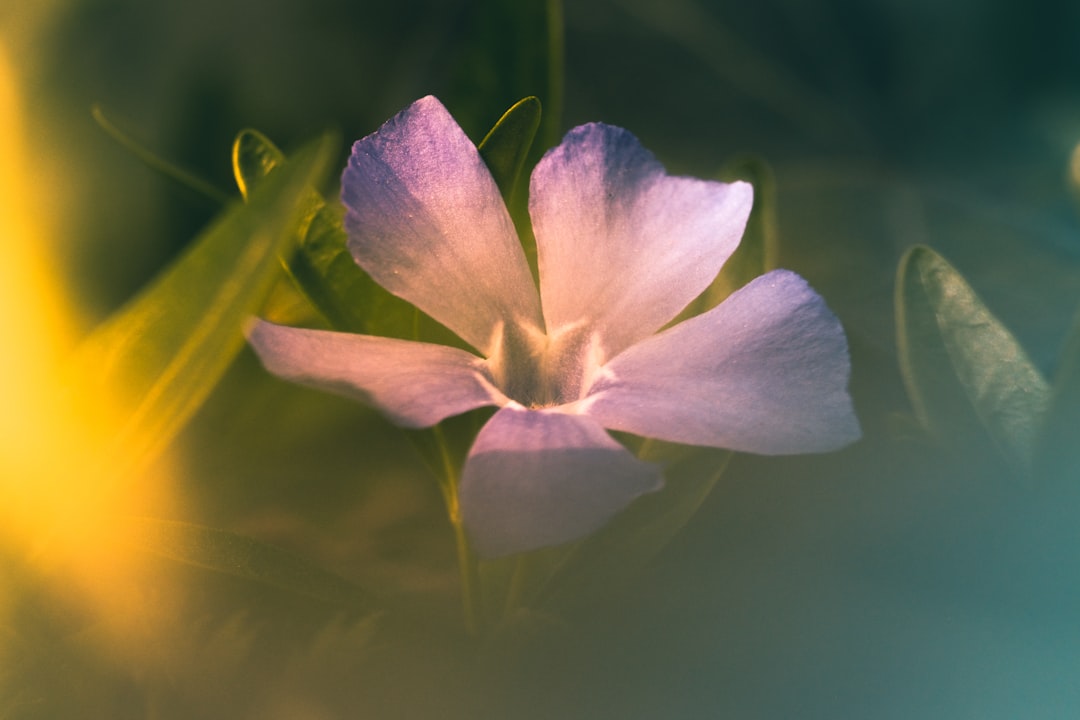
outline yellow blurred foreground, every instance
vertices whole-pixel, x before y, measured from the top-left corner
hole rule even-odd
[[[136,579],[144,558],[127,543],[124,516],[161,512],[168,502],[170,482],[157,468],[153,477],[115,477],[105,452],[119,416],[112,398],[88,395],[86,387],[71,383],[68,365],[78,321],[50,252],[60,229],[50,221],[63,198],[50,197],[48,181],[25,132],[30,123],[10,57],[0,37],[0,237],[4,258],[0,265],[0,332],[3,338],[0,371],[0,572],[6,562],[22,568],[64,598],[85,606],[110,629],[109,638],[133,641],[134,624],[147,629]],[[18,590],[0,582],[0,625]]]

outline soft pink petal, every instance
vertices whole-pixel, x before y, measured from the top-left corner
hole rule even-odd
[[[483,557],[495,557],[568,542],[594,532],[639,495],[658,489],[662,483],[659,467],[638,460],[589,418],[552,411],[527,410],[512,404],[499,410],[480,432],[466,462],[459,491],[463,521],[474,549]]]
[[[820,297],[797,274],[778,270],[759,277],[705,314],[690,319],[635,346],[609,362],[581,405],[583,411],[606,427],[680,443],[720,447],[762,454],[785,454],[834,450],[858,439],[860,430],[847,389],[850,362],[842,326]]]
[[[285,379],[354,398],[379,409],[398,425],[415,428],[432,426],[445,418],[482,406],[503,404],[508,400],[488,381],[481,359],[467,352],[450,347],[378,337],[287,327],[259,320],[249,334],[249,340],[267,370]]]
[[[548,152],[533,171],[530,192],[530,211],[537,241],[543,310],[549,333],[557,335],[562,329],[584,325],[598,332],[609,358],[662,327],[708,286],[740,241],[752,204],[752,186],[741,182],[727,184],[667,175],[662,166],[627,130],[600,124],[588,124],[570,131],[559,146]]]
[[[350,249],[357,261],[381,286],[409,301],[451,329],[485,355],[490,354],[493,335],[500,323],[542,327],[536,289],[512,222],[495,183],[474,146],[440,102],[430,95],[416,102],[383,125],[379,131],[356,142],[342,179],[342,199],[347,210],[345,221]]]

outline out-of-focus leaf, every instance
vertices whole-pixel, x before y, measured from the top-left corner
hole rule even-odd
[[[732,451],[710,448],[692,448],[652,440],[647,442],[640,455],[644,460],[665,465],[665,485],[660,491],[641,497],[604,529],[578,544],[552,575],[539,597],[541,606],[559,610],[610,591],[629,579],[660,552],[690,520],[712,490],[732,456]]]
[[[374,609],[374,602],[362,590],[346,580],[283,550],[248,537],[222,530],[181,522],[148,518],[132,519],[133,541],[141,550],[182,563],[254,581],[328,602],[360,609]]]
[[[957,271],[935,252],[919,245],[910,249],[900,261],[896,285],[896,315],[898,352],[901,371],[915,414],[924,427],[958,451],[972,451],[988,438],[1015,471],[1024,476],[1030,469],[1034,440],[1047,406],[1048,386],[1017,341],[989,311]]]
[[[478,149],[508,205],[512,205],[516,194],[522,169],[539,127],[541,119],[541,102],[535,97],[526,97],[515,104],[508,110],[478,145]]]
[[[313,186],[323,179],[331,154],[331,145],[324,141],[310,146],[255,191],[247,204],[230,206],[162,275],[91,334],[78,350],[73,370],[76,393],[94,389],[117,406],[120,425],[113,440],[112,470],[139,466],[163,448],[205,399],[243,344],[243,325],[254,314],[281,271],[277,258],[290,245],[311,209],[307,200]]]
[[[1061,355],[1052,387],[1047,410],[1043,418],[1036,450],[1035,470],[1038,478],[1050,482],[1055,481],[1072,483],[1080,488],[1080,314],[1078,312]]]

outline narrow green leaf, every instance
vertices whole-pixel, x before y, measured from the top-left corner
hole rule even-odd
[[[1075,318],[1061,354],[1051,391],[1047,409],[1041,425],[1036,451],[1035,471],[1038,477],[1049,481],[1054,480],[1080,485],[1080,312]]]
[[[915,414],[924,427],[958,451],[968,452],[985,444],[987,438],[1018,475],[1029,473],[1035,435],[1044,415],[1049,395],[1047,384],[1016,340],[989,311],[958,272],[933,250],[919,246],[911,248],[900,262],[896,285],[896,324],[900,367]]]
[[[357,587],[343,578],[286,551],[245,536],[222,530],[181,522],[148,518],[132,519],[135,542],[141,550],[185,564],[253,581],[327,602],[358,608],[373,609],[373,600]]]
[[[119,405],[123,420],[114,438],[114,462],[136,467],[160,451],[198,408],[243,345],[243,326],[258,308],[281,272],[277,257],[286,250],[309,215],[311,188],[323,178],[331,156],[331,145],[325,141],[307,148],[252,193],[249,203],[232,205],[162,274],[129,303],[95,330],[79,349],[74,363],[76,390],[94,388]]]
[[[540,125],[541,117],[541,102],[535,97],[526,97],[518,102],[509,109],[477,146],[482,158],[487,165],[508,205],[513,205],[522,169]]]
[[[732,451],[709,448],[694,448],[648,440],[640,455],[646,461],[662,463],[665,467],[665,486],[658,492],[641,497],[604,529],[577,545],[551,577],[540,597],[541,602],[555,609],[564,608],[573,603],[594,598],[617,587],[638,572],[666,546],[696,513],[721,476],[732,455]]]

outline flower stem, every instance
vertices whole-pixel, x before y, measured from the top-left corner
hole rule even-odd
[[[106,117],[100,105],[94,103],[91,107],[91,115],[103,131],[124,147],[150,168],[155,170],[213,201],[223,205],[231,200],[231,196],[204,180],[157,156],[124,133]]]
[[[516,558],[515,565],[507,591],[503,611],[504,622],[512,621],[514,614],[526,601],[533,568],[530,562],[531,558],[528,554],[522,554]]]
[[[457,492],[459,476],[456,463],[452,459],[446,438],[440,427],[436,426],[433,431],[439,450],[442,463],[441,486],[449,517],[455,533],[463,610],[466,627],[470,634],[476,636],[481,633],[483,616],[481,606],[480,582],[479,571],[462,524]]]
[[[547,55],[548,97],[544,98],[545,130],[541,139],[546,148],[557,144],[561,135],[561,121],[563,101],[565,69],[564,23],[562,0],[547,0],[546,5],[548,39]]]

